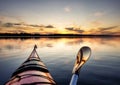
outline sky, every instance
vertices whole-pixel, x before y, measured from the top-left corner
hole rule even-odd
[[[63,34],[107,34],[111,34],[115,35],[120,34],[120,0],[0,0],[0,33],[31,33],[50,34],[58,33]]]

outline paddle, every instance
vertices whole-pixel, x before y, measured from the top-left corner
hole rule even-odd
[[[70,85],[77,85],[77,81],[79,76],[79,72],[81,68],[84,64],[89,58],[91,54],[91,49],[89,47],[85,46],[81,48],[78,52],[75,62],[72,73],[73,73],[70,83]]]

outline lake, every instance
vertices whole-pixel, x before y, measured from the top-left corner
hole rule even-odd
[[[34,45],[36,44],[38,48],[37,47],[37,51],[41,59],[47,67],[55,81],[56,81],[58,85],[69,85],[70,80],[72,75],[72,71],[76,57],[78,50],[83,46],[88,46],[91,48],[92,52],[92,53],[88,61],[85,63],[80,72],[78,83],[78,85],[120,85],[120,41],[120,37],[105,37],[101,38],[95,37],[93,38],[13,38],[7,39],[1,38],[0,41],[0,85],[2,85],[7,81],[8,81],[13,72],[27,59],[33,49]]]

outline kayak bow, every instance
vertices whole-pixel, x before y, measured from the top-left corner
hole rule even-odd
[[[50,74],[44,63],[42,62],[36,51],[37,46],[35,45],[33,50],[31,54],[27,60],[13,73],[10,79],[5,85],[56,85],[56,84]]]

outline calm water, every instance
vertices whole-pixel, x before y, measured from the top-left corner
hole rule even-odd
[[[92,54],[90,58],[86,64],[82,67],[79,78],[78,83],[78,85],[120,85],[120,42],[120,38],[38,38],[36,39],[32,38],[30,39],[0,39],[0,85],[2,85],[9,79],[11,75],[27,58],[30,54],[33,48],[34,44],[37,44],[38,48],[37,51],[43,62],[45,63],[54,79],[55,79],[58,85],[68,85],[70,81],[72,75],[71,71],[72,72],[73,67],[76,56],[77,53],[81,46],[89,46],[92,50]]]

